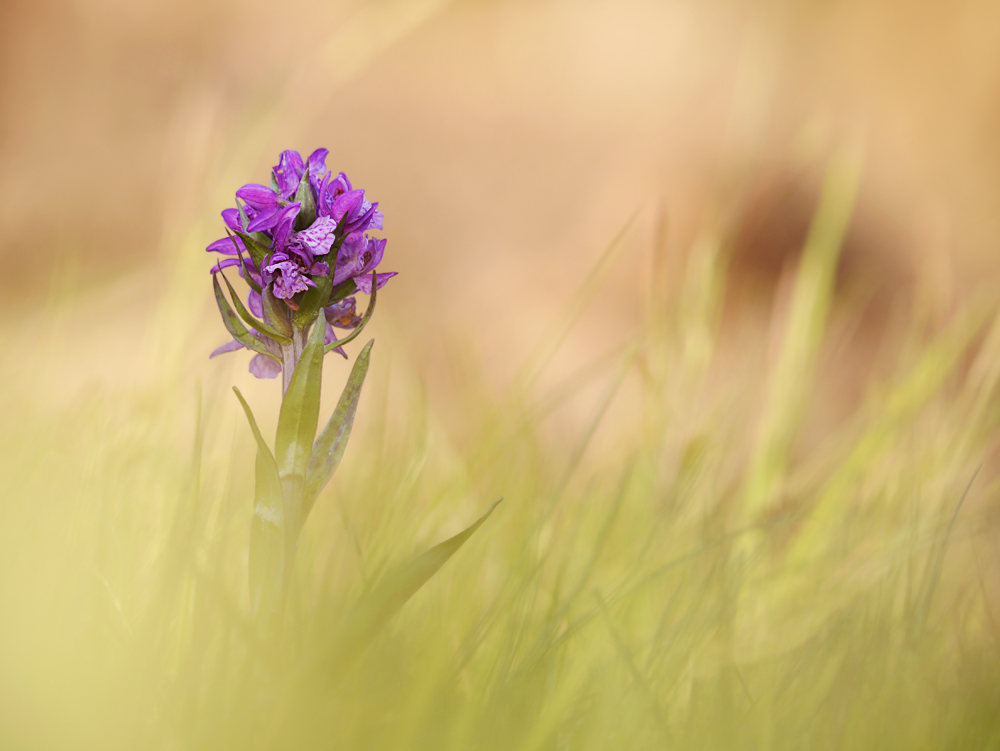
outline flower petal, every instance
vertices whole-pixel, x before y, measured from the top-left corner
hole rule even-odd
[[[376,268],[381,261],[384,254],[384,250],[387,243],[387,239],[377,239],[369,238],[365,236],[367,244],[361,255],[359,274],[367,274]]]
[[[278,206],[278,195],[269,187],[258,184],[247,184],[242,187],[236,192],[236,196],[246,202],[246,204],[259,211]]]
[[[370,296],[372,289],[372,282],[371,275],[355,276],[355,283],[359,291]],[[399,272],[377,273],[377,286],[380,290],[387,281]]]
[[[210,269],[210,273],[216,273],[227,267],[236,266],[240,265],[239,259],[234,257],[235,258],[228,258],[221,261]]]
[[[325,337],[324,346],[328,346],[337,341],[337,338],[331,327],[328,326],[326,330]],[[343,348],[338,347],[330,351],[336,352],[341,355],[346,359],[349,359]]]
[[[371,225],[377,212],[377,203],[373,204],[363,199],[360,204],[349,212],[344,229],[345,232],[363,232],[368,229]]]
[[[250,222],[247,227],[247,232],[267,231],[273,228],[279,220],[282,209],[277,205],[266,208],[260,211]]]
[[[216,252],[225,255],[237,255],[238,251],[236,246],[231,238],[227,237],[213,242],[206,248],[206,252]],[[240,250],[245,250],[237,237],[235,242],[240,243]]]
[[[329,217],[320,217],[306,230],[296,233],[295,238],[305,246],[314,255],[323,255],[329,252],[333,243],[337,223]]]
[[[360,254],[366,247],[367,238],[361,233],[352,233],[345,238],[338,251],[332,283],[335,286],[356,275],[359,269],[358,262]]]
[[[356,298],[349,297],[324,308],[324,314],[328,323],[331,327],[335,327],[347,329],[352,329],[356,327],[360,324],[362,319],[356,314]]]
[[[266,271],[273,276],[273,293],[276,298],[287,300],[299,292],[304,291],[310,286],[316,287],[316,283],[303,274],[298,264],[285,253],[276,253],[271,259],[271,263],[266,267]]]
[[[295,219],[299,212],[302,204],[296,202],[290,204],[281,211],[274,226],[272,248],[277,251],[283,250],[288,239],[291,235]]]
[[[269,379],[274,378],[281,374],[283,367],[272,359],[261,354],[257,354],[250,360],[249,371],[256,377],[262,379]]]
[[[219,355],[244,348],[244,345],[235,340],[226,343],[215,349],[210,355],[210,359]]]
[[[346,215],[349,222],[352,215],[363,202],[364,198],[364,190],[359,189],[349,191],[341,195],[334,200],[330,209],[330,215],[334,220],[338,222]]]
[[[264,313],[263,312],[262,297],[258,292],[251,290],[248,297],[248,307],[253,314],[259,318],[263,318]]]
[[[287,150],[282,152],[279,158],[279,164],[274,167],[273,171],[280,196],[285,199],[295,195],[305,169],[305,165],[300,154],[293,150]]]
[[[221,212],[222,217],[228,228],[234,231],[243,231],[243,227],[241,226],[239,210],[235,208],[230,208]]]
[[[327,173],[328,169],[325,162],[330,150],[323,148],[318,148],[307,158],[307,166],[311,175],[319,177]]]

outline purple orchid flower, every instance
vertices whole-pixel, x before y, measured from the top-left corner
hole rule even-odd
[[[335,176],[326,165],[328,150],[320,148],[304,159],[297,151],[283,151],[272,173],[272,187],[250,182],[236,192],[238,206],[221,212],[229,234],[205,248],[224,257],[211,268],[213,273],[235,266],[252,287],[247,305],[254,316],[265,318],[261,294],[254,289],[265,289],[290,310],[298,310],[302,294],[318,285],[318,280],[329,278],[329,289],[353,279],[358,292],[372,294],[372,274],[383,258],[386,240],[369,237],[368,232],[383,229],[384,218],[376,203],[368,202],[363,189],[355,189],[343,171]],[[322,307],[327,323],[327,344],[337,341],[332,328],[356,328],[360,323],[354,298],[350,297]],[[282,367],[269,358],[258,353],[251,362],[251,372],[260,377],[275,377]],[[315,208],[315,217],[306,228],[301,224],[313,216],[311,208],[302,220],[303,178],[308,179],[305,201]],[[235,340],[213,351],[212,356],[242,348]],[[277,357],[280,348],[276,342],[254,332]],[[380,289],[396,272],[376,274],[375,286]],[[247,242],[240,235],[254,239],[255,256],[248,252]],[[261,247],[267,251],[261,259]]]

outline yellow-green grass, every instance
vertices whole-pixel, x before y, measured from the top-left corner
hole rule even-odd
[[[244,361],[202,361],[217,326],[195,231],[166,268],[169,283],[148,294],[152,274],[81,296],[54,294],[43,310],[5,321],[0,464],[0,747],[98,749],[545,749],[670,748],[1000,748],[1000,640],[995,469],[989,466],[1000,373],[1000,322],[993,307],[971,300],[934,334],[919,333],[919,310],[897,332],[899,354],[872,379],[864,405],[803,455],[795,451],[798,432],[812,402],[828,397],[817,386],[818,353],[831,330],[830,304],[839,237],[848,218],[859,166],[847,154],[834,160],[775,352],[753,376],[737,366],[708,374],[722,354],[720,311],[726,241],[707,232],[692,252],[675,294],[653,294],[645,322],[615,342],[594,343],[602,358],[547,394],[533,384],[600,280],[600,264],[526,362],[522,377],[498,393],[466,362],[464,387],[435,402],[388,319],[377,331],[372,370],[345,461],[305,527],[280,649],[259,646],[248,618],[247,555],[253,476],[253,440],[228,386],[238,380],[267,430],[273,430],[279,390],[275,382],[249,383]],[[387,569],[472,522],[500,494],[507,500],[456,556],[351,660],[338,653],[335,636],[347,610]],[[551,429],[547,417],[586,387],[595,390],[586,418]],[[348,369],[329,359],[323,412],[330,411]]]

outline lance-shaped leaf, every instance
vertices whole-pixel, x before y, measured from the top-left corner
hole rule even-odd
[[[287,390],[284,395],[278,421],[275,451],[275,457],[282,478],[294,475],[304,476],[311,453],[318,423],[326,320],[320,315],[293,373]]]
[[[373,281],[372,292],[367,309],[361,321],[351,334],[340,340],[331,343],[325,347],[324,353],[328,353],[337,349],[352,341],[360,335],[371,318],[374,312],[377,295],[377,280],[373,271]]]
[[[213,285],[216,299],[225,327],[234,338],[246,347],[275,361],[280,362],[278,358],[268,350],[262,341],[247,330],[230,306],[224,295],[218,282],[217,275],[213,275]]]
[[[309,325],[316,316],[319,309],[325,305],[325,301],[329,298],[332,285],[332,274],[309,276],[315,285],[308,288],[302,296],[298,309],[294,314],[294,321],[296,326],[302,328]]]
[[[254,280],[254,276],[251,272],[251,265],[244,256],[241,248],[237,244],[237,250],[242,272],[242,277],[251,289],[261,295],[263,287]],[[233,238],[235,244],[235,238]]]
[[[377,632],[450,558],[488,518],[503,499],[501,498],[492,504],[485,514],[462,532],[430,549],[410,562],[389,573],[375,588],[372,592],[362,598],[347,622],[342,639],[338,640],[337,657],[344,659],[355,657],[371,642]]]
[[[263,321],[257,320],[246,308],[232,286],[228,281],[224,274],[220,272],[233,300],[237,312],[244,322],[272,338],[281,343],[290,343],[292,339]]]
[[[274,297],[272,289],[269,285],[261,291],[262,303],[265,318],[273,327],[286,336],[291,337],[293,330],[286,314],[287,308],[284,304],[279,302],[277,298]]]
[[[260,432],[250,408],[238,389],[234,387],[234,391],[245,412],[257,445],[255,471],[256,479],[254,510],[251,526],[249,573],[252,614],[269,620],[280,613],[284,572],[284,517],[281,483],[275,461]]]
[[[271,249],[254,236],[259,236],[263,233],[247,233],[239,230],[235,230],[236,234],[240,237],[256,266],[260,267],[262,260],[270,254]],[[266,239],[266,235],[262,236]]]
[[[352,277],[339,284],[330,291],[330,295],[325,305],[330,305],[343,299],[353,294],[357,291],[357,285]]]
[[[301,204],[300,211],[295,220],[295,230],[300,231],[306,229],[311,226],[316,217],[316,208],[315,201],[309,179],[309,170],[307,168],[302,176],[295,196],[293,201]]]
[[[316,498],[335,472],[344,454],[351,432],[361,391],[369,366],[373,339],[362,350],[357,357],[346,385],[331,418],[315,443],[307,468],[304,493],[304,509],[303,518],[309,512]]]

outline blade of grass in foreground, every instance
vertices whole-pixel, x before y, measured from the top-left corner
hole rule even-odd
[[[332,660],[316,663],[319,668],[325,670],[332,665],[342,668],[358,657],[371,642],[380,630],[427,581],[437,573],[440,569],[489,518],[503,498],[498,498],[478,520],[458,534],[431,548],[410,562],[390,571],[374,589],[360,600],[338,636],[333,641]]]
[[[787,316],[787,326],[780,356],[770,376],[770,393],[744,492],[744,509],[748,519],[770,508],[777,488],[783,479],[794,438],[808,403],[814,378],[817,358],[832,301],[837,265],[843,240],[848,229],[861,179],[861,160],[859,154],[847,150],[831,160],[824,182],[821,198],[804,247]]]

